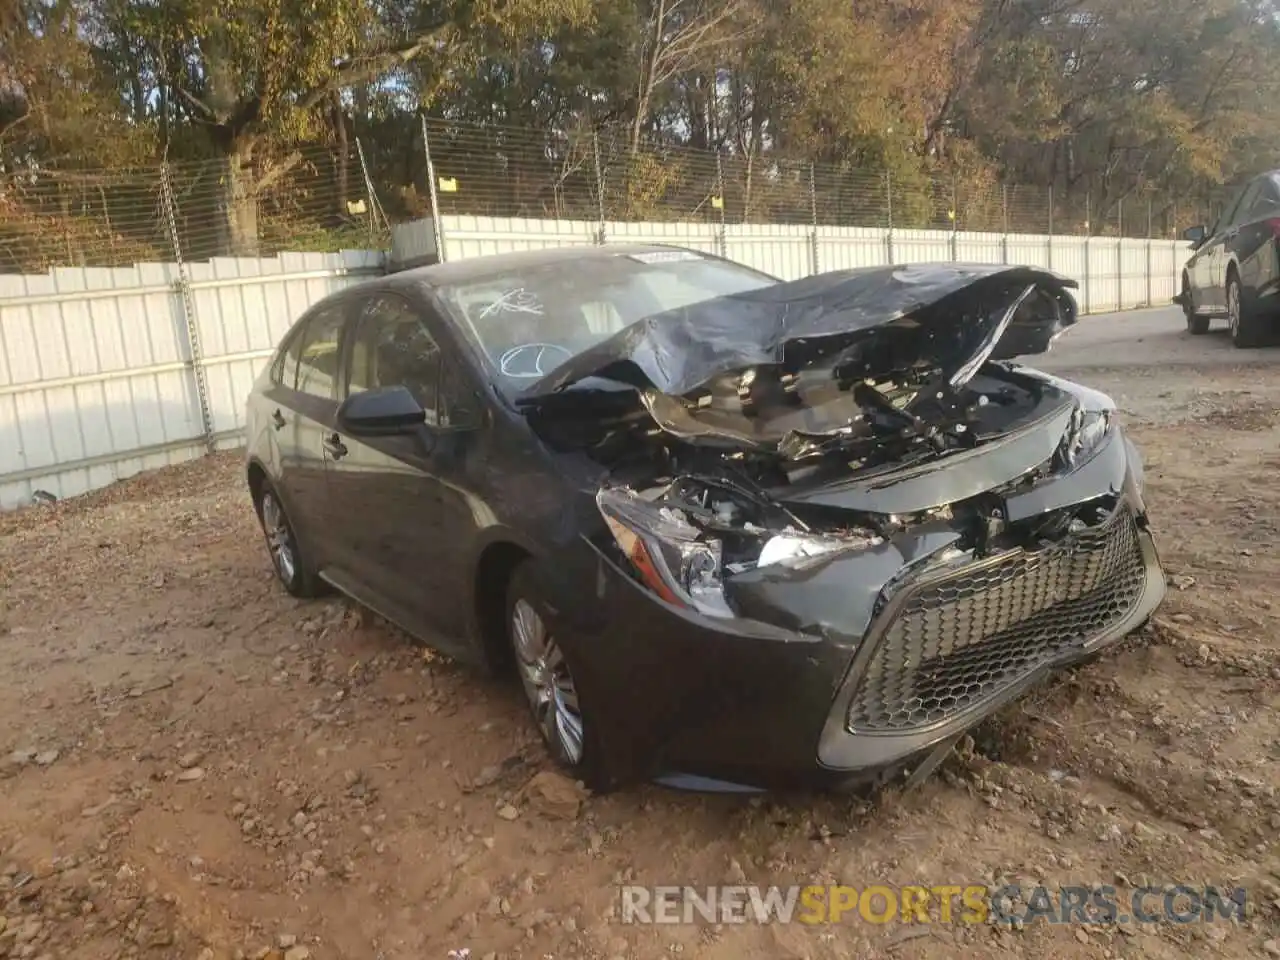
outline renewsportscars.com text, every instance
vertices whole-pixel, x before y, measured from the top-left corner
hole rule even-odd
[[[991,888],[984,884],[943,884],[934,886],[836,885],[758,886],[753,885],[691,886],[624,886],[620,888],[620,919],[626,924],[692,924],[700,921],[721,924],[831,924],[840,922],[1006,924],[1041,922],[1060,924],[1198,923],[1245,918],[1245,888],[1228,889],[1174,884],[1120,890],[1112,886],[1064,886],[1054,889],[1013,885]]]

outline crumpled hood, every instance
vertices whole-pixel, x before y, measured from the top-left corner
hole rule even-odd
[[[642,319],[568,360],[525,392],[526,401],[561,391],[584,379],[600,377],[679,397],[718,376],[758,365],[782,364],[805,352],[828,353],[884,327],[917,327],[937,364],[958,374],[975,359],[1002,359],[1045,352],[1054,338],[1077,321],[1077,306],[1068,289],[1078,287],[1074,280],[1034,267],[954,263],[931,263],[830,272],[702,302]]]

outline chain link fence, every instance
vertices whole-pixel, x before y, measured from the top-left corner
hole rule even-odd
[[[1140,190],[1121,197],[1000,182],[986,175],[909,175],[813,163],[766,153],[757,156],[654,143],[617,127],[534,130],[436,119],[373,129],[344,147],[308,146],[233,166],[226,159],[173,163],[148,167],[84,170],[46,166],[0,169],[0,272],[37,273],[61,266],[120,266],[149,261],[201,261],[219,255],[269,256],[282,251],[328,251],[386,246],[390,224],[433,214],[433,193],[441,215],[477,215],[587,221],[677,221],[943,230],[1027,234],[1064,234],[1173,239],[1192,224],[1212,222],[1227,193],[1213,190],[1199,199]]]
[[[323,252],[384,246],[388,227],[374,204],[356,145],[344,152],[323,146],[306,147],[233,171],[225,159],[101,170],[71,170],[48,166],[0,172],[0,273],[41,273],[56,267],[126,266],[141,262],[201,261],[220,255],[269,256],[285,251]]]

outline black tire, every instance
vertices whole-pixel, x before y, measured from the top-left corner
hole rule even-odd
[[[256,509],[276,577],[291,595],[301,598],[314,598],[325,593],[325,586],[303,550],[280,497],[269,483],[264,482],[257,498]]]
[[[1255,348],[1263,345],[1265,338],[1262,320],[1239,280],[1234,270],[1228,276],[1226,292],[1227,311],[1232,341],[1235,347],[1243,349]]]
[[[1184,275],[1182,282],[1182,300],[1187,330],[1192,335],[1204,335],[1209,331],[1210,321],[1207,316],[1200,316],[1195,313],[1194,294],[1188,278]]]
[[[555,629],[557,618],[539,586],[533,561],[525,560],[514,569],[508,584],[505,617],[505,627],[516,671],[535,725],[550,756],[564,773],[595,791],[607,790],[608,785],[597,729],[593,722],[589,693],[579,684],[580,671],[575,672],[576,655],[556,641]]]

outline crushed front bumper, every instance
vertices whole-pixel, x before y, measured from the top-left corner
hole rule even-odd
[[[1110,498],[1116,505],[1109,519],[1037,551],[1009,550],[978,560],[955,548],[962,535],[946,521],[920,526],[874,549],[837,556],[809,570],[760,569],[734,578],[732,599],[742,618],[709,618],[659,601],[605,555],[596,552],[592,616],[576,625],[569,639],[579,657],[583,687],[593,692],[604,748],[620,778],[648,776],[703,789],[784,786],[838,787],[908,763],[963,732],[1059,668],[1091,656],[1141,625],[1164,599],[1165,579],[1145,518],[1140,458],[1119,430],[1091,461],[1070,475],[1005,501],[1010,520]]]
[[[893,763],[963,731],[1052,672],[1090,656],[1144,624],[1165,596],[1165,578],[1152,538],[1132,506],[1123,500],[1106,524],[1036,553],[1014,551],[922,577],[896,592],[876,620],[852,664],[829,715],[817,748],[820,765],[836,771]]]

